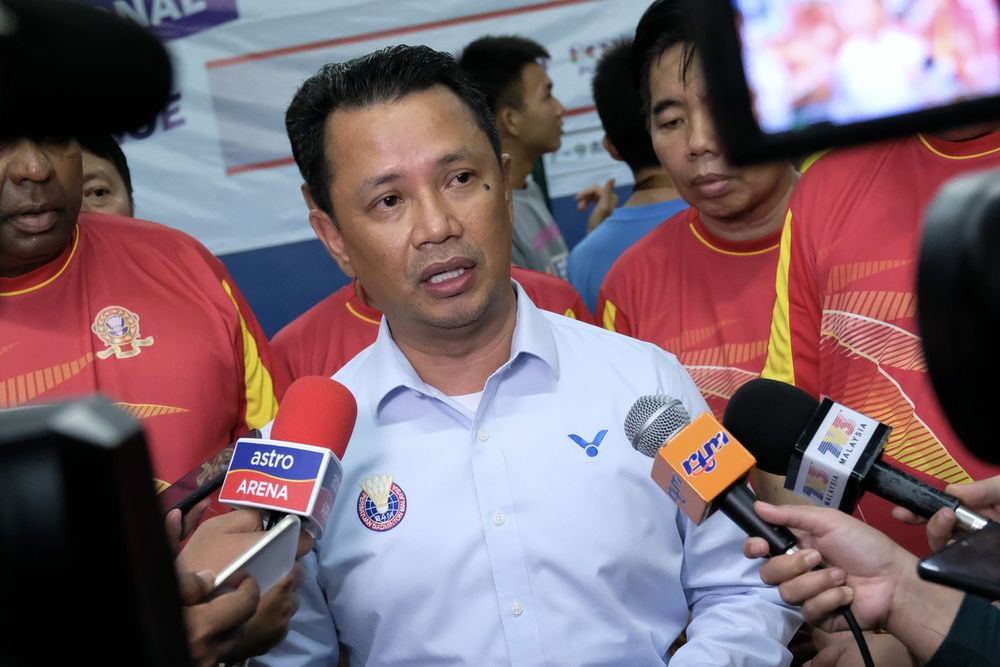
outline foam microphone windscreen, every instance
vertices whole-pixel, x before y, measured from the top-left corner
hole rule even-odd
[[[69,0],[0,0],[0,130],[6,136],[73,136],[119,132],[138,128],[150,122],[166,104],[172,88],[172,70],[168,53],[155,35],[136,24],[109,11]]]
[[[326,377],[318,376],[304,376],[294,381],[289,387],[282,400],[270,434],[271,439],[328,448],[340,459],[342,459],[354,428],[357,412],[357,405],[353,394],[343,385]]]
[[[795,445],[818,408],[818,402],[806,392],[792,385],[774,380],[758,378],[744,383],[731,397],[724,414],[723,424],[756,458],[758,468],[768,473],[782,476],[786,474]]]

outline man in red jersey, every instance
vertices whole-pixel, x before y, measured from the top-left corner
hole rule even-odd
[[[633,67],[638,77],[651,138],[660,162],[689,208],[668,219],[626,251],[612,267],[604,281],[598,303],[598,321],[606,328],[652,342],[679,356],[717,417],[721,418],[729,398],[740,385],[758,375],[764,364],[771,308],[774,300],[774,277],[780,231],[796,175],[789,163],[781,162],[741,169],[728,164],[707,107],[703,77],[688,9],[678,0],[653,3],[639,22],[634,43]]]
[[[247,431],[267,423],[274,416],[283,381],[272,377],[269,346],[255,319],[221,263],[196,240],[179,231],[135,219],[81,212],[81,152],[76,140],[10,137],[0,140],[0,334],[0,407],[6,408],[99,392],[109,396],[121,407],[143,421],[155,477],[170,483]]]
[[[352,282],[321,301],[276,334],[272,339],[271,344],[276,364],[293,380],[306,375],[332,375],[358,353],[375,341],[382,314],[372,303],[356,278]],[[512,265],[511,275],[539,308],[591,323],[592,317],[578,293],[565,281],[557,277]],[[342,270],[349,271],[349,267],[341,265]]]
[[[775,306],[765,376],[794,384],[815,396],[827,396],[893,427],[884,454],[888,462],[938,487],[996,475],[1000,468],[977,461],[956,438],[941,410],[928,377],[917,327],[915,281],[923,216],[930,200],[945,181],[967,171],[1000,167],[1000,134],[994,124],[931,136],[923,135],[825,153],[808,167],[790,204],[789,218],[782,237]],[[891,504],[869,494],[863,498],[855,514],[916,554],[928,551],[920,529],[906,526],[890,517]],[[770,488],[761,488],[762,494],[778,501],[785,493],[782,478],[767,477]]]

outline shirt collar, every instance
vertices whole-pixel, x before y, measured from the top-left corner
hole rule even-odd
[[[410,391],[420,394],[443,397],[440,391],[426,384],[419,376],[393,339],[387,320],[383,317],[380,323],[377,337],[370,350],[370,354],[360,370],[360,376],[365,379],[359,393],[365,395],[363,403],[371,406],[373,418],[377,419],[384,406],[401,392]],[[527,357],[536,358],[542,362],[554,378],[558,379],[559,370],[557,349],[551,327],[544,314],[535,306],[519,284],[512,280],[517,296],[517,310],[510,357],[493,375],[515,366]]]

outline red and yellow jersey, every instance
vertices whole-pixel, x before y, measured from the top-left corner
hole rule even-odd
[[[366,304],[359,294],[361,287],[355,280],[324,299],[276,334],[271,343],[276,362],[291,380],[307,375],[331,376],[356,355],[375,341],[382,312]],[[568,282],[555,276],[519,267],[511,267],[511,275],[539,308],[590,323],[594,320],[579,295]]]
[[[100,392],[143,422],[153,467],[157,479],[170,484],[249,429],[262,426],[273,418],[284,384],[273,377],[268,343],[258,324],[221,262],[189,235],[154,223],[85,212],[80,217],[69,246],[59,258],[23,276],[0,279],[0,408],[53,401]]]
[[[616,261],[603,282],[598,303],[598,320],[605,328],[651,342],[676,355],[691,375],[715,415],[721,419],[729,398],[741,384],[758,376],[764,364],[774,296],[774,274],[777,262],[780,232],[750,242],[736,243],[717,238],[703,226],[698,212],[691,207],[675,215],[642,238]]]
[[[924,212],[939,187],[950,178],[967,171],[1000,166],[1000,132],[964,142],[946,142],[923,136],[826,153],[808,166],[792,198],[782,240],[766,376],[794,384],[816,397],[825,396],[893,426],[884,454],[888,461],[939,487],[951,482],[964,482],[1000,473],[1000,468],[979,463],[958,441],[940,409],[927,374],[916,319],[915,281]],[[866,495],[857,514],[918,554],[928,551],[923,530],[910,528],[888,517],[889,503]]]

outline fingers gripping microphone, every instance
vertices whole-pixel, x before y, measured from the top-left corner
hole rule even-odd
[[[636,450],[654,459],[652,478],[695,524],[699,524],[716,509],[720,510],[749,535],[764,538],[769,544],[771,556],[798,550],[794,536],[788,529],[770,524],[759,517],[753,510],[754,494],[744,481],[745,474],[754,466],[754,459],[718,422],[710,413],[705,413],[692,422],[682,403],[676,399],[660,395],[640,397],[628,413],[625,423],[626,435]]]
[[[242,438],[236,444],[228,471],[219,496],[220,501],[239,507],[249,507],[303,516],[303,528],[317,540],[321,536],[342,479],[341,461],[353,431],[357,412],[356,402],[350,391],[340,383],[325,377],[307,376],[298,379],[289,387],[279,408],[269,438]]]
[[[770,556],[793,553],[799,550],[795,536],[786,527],[773,525],[760,518],[752,509],[756,496],[742,479],[755,463],[754,457],[709,413],[704,413],[692,423],[682,403],[676,399],[664,396],[642,396],[633,406],[626,419],[625,431],[634,448],[647,456],[654,457],[653,478],[694,523],[698,524],[717,507],[748,535],[762,538],[768,543]],[[866,667],[873,667],[874,663],[860,627],[848,605],[838,610],[847,623]],[[717,474],[717,479],[709,483],[709,478]]]
[[[891,427],[829,399],[820,403],[799,388],[774,380],[754,379],[741,386],[730,399],[723,422],[747,447],[756,458],[760,469],[772,474],[785,476],[785,487],[821,505],[833,507],[851,514],[864,491],[869,491],[923,517],[929,517],[942,508],[949,507],[955,511],[958,525],[965,530],[978,530],[988,525],[986,518],[961,505],[958,499],[882,461],[880,457]]]

